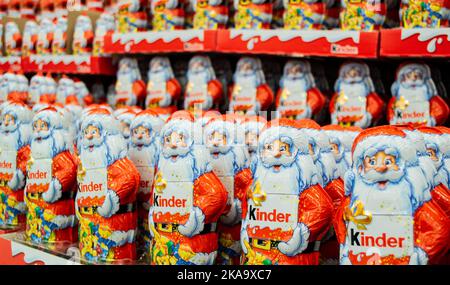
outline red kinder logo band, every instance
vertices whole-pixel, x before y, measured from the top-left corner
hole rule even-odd
[[[10,168],[12,168],[12,164],[11,162],[3,161],[1,162],[0,163],[0,168],[12,169]]]
[[[101,183],[97,183],[91,182],[88,184],[81,184],[80,187],[80,192],[97,192],[102,190],[103,188],[103,184]]]

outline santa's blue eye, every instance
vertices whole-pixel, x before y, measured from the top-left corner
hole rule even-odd
[[[391,160],[385,160],[385,165],[391,165],[392,161],[391,163]]]
[[[285,151],[286,149],[287,148],[283,146],[281,147],[280,148],[281,151]]]
[[[376,164],[376,161],[373,159],[371,159],[369,163],[372,167],[373,166]]]

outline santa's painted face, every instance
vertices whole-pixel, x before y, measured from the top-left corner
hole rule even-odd
[[[137,127],[136,127],[131,130],[131,138],[132,144],[140,150],[143,148],[141,147],[148,146],[151,142],[151,131],[147,128],[141,125]]]
[[[163,153],[166,158],[170,157],[173,161],[177,160],[179,156],[184,156],[189,152],[190,148],[190,144],[189,140],[186,135],[183,131],[173,131],[168,133],[164,136],[163,143]]]
[[[426,150],[427,154],[434,162],[438,162],[439,160],[439,159],[437,155],[437,149],[433,147],[429,146],[428,146]]]
[[[152,73],[156,73],[164,71],[167,68],[163,60],[161,60],[157,59],[159,60],[153,60],[151,63],[150,69]]]
[[[84,149],[87,149],[92,152],[95,148],[99,146],[103,143],[102,140],[100,129],[98,127],[91,124],[86,127],[83,132],[83,145]]]
[[[348,83],[354,83],[361,82],[363,79],[363,72],[360,66],[352,66],[348,68],[348,69],[344,74],[344,81]]]
[[[39,119],[35,121],[34,120],[33,125],[34,139],[38,141],[49,138],[50,133],[49,126],[47,122],[41,119]]]
[[[248,131],[245,135],[245,143],[251,153],[256,152],[256,150],[258,142],[258,134],[255,132]]]
[[[216,131],[214,131],[208,135],[207,136],[206,141],[206,145],[210,151],[214,158],[218,158],[220,153],[221,154],[225,154],[230,148],[227,144],[228,141],[227,136],[224,132]]]
[[[243,61],[239,66],[238,70],[238,74],[242,76],[249,76],[254,74],[256,69],[251,61]]]
[[[195,74],[197,74],[205,71],[206,70],[206,66],[204,61],[199,59],[197,60],[192,61],[189,67],[189,71]]]
[[[267,168],[271,168],[275,172],[279,172],[282,167],[286,167],[290,165],[295,159],[295,155],[293,155],[292,144],[292,140],[287,137],[281,137],[270,142],[266,142],[263,146],[261,153],[261,158],[263,166]]]
[[[367,184],[377,184],[379,190],[385,190],[389,183],[399,181],[403,177],[403,173],[400,169],[396,156],[387,153],[383,150],[377,152],[373,155],[365,156],[363,163],[359,168],[359,172]]]
[[[286,77],[290,79],[300,79],[304,77],[304,72],[303,67],[302,65],[297,63],[292,65],[288,68],[287,67]]]
[[[424,83],[424,78],[423,71],[418,68],[413,68],[415,69],[411,69],[404,74],[402,78],[402,85],[405,86],[411,87],[422,86]]]
[[[333,155],[338,156],[339,154],[339,145],[336,143],[330,143],[331,150],[333,154]]]
[[[16,122],[15,117],[11,114],[5,114],[3,117],[2,124],[0,125],[3,132],[4,131],[6,133],[14,131],[16,128]]]

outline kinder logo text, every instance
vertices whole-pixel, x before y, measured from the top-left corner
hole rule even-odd
[[[43,171],[38,170],[33,172],[28,172],[28,179],[46,179],[48,178],[48,174],[47,172],[43,172]]]
[[[386,233],[382,233],[382,234],[378,236],[366,235],[364,232],[355,230],[356,229],[350,229],[350,244],[353,246],[374,247],[387,248],[402,248],[406,246],[405,237],[388,236]]]
[[[418,112],[414,111],[410,113],[405,112],[403,113],[402,114],[402,119],[424,119],[426,116],[425,112]]]
[[[1,161],[0,164],[0,168],[7,169],[12,169],[13,166],[11,162],[3,161]]]
[[[160,196],[162,195],[154,194],[153,199],[154,197],[154,206],[160,207],[177,208],[185,208],[187,204],[187,199],[182,199],[176,198],[174,195],[168,198]]]
[[[341,112],[350,113],[354,113],[361,112],[363,111],[362,107],[358,106],[342,106],[340,110]]]
[[[250,204],[249,211],[249,218],[250,220],[259,221],[271,222],[284,223],[289,223],[292,216],[291,214],[277,211],[277,209],[274,209],[270,211],[264,211],[251,205]]]
[[[80,189],[79,191],[83,193],[86,192],[98,192],[103,190],[103,183],[97,183],[91,182],[88,184],[82,184],[80,185]]]

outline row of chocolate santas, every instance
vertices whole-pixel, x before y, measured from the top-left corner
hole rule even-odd
[[[25,22],[22,33],[19,27],[19,23],[13,19],[9,19],[1,26],[0,31],[4,33],[5,56],[27,56],[35,54],[44,55],[48,54],[59,55],[63,55],[68,53],[68,16],[62,16],[54,19],[45,17],[38,21],[30,19]],[[108,31],[114,31],[114,18],[111,14],[103,13],[95,20],[95,30],[93,20],[88,14],[81,14],[77,16],[74,26],[71,50],[73,55],[91,55],[98,56],[103,54],[103,49],[104,37]]]
[[[445,128],[383,126],[365,130],[328,125],[322,128],[311,120],[276,119],[267,123],[260,117],[227,116],[212,112],[202,113],[196,118],[187,111],[177,111],[165,122],[155,113],[148,109],[131,117],[130,136],[127,140],[120,132],[125,130],[114,117],[109,107],[96,105],[84,109],[81,117],[71,118],[70,111],[59,105],[42,107],[34,114],[22,103],[8,102],[2,105],[1,135],[2,177],[1,223],[14,226],[25,220],[27,238],[36,243],[75,242],[78,238],[82,259],[92,262],[132,260],[136,257],[136,228],[139,223],[138,238],[150,251],[152,264],[301,264],[319,264],[319,258],[339,258],[333,254],[340,245],[340,263],[345,264],[418,264],[439,263],[448,252],[450,235],[449,218],[449,130]],[[332,223],[339,244],[332,240],[330,228]],[[70,135],[70,127],[75,128],[77,135]],[[118,118],[127,111],[114,113]]]
[[[115,107],[139,105],[167,115],[177,110],[177,105],[186,110],[200,109],[206,111],[228,105],[228,111],[252,115],[268,110],[274,102],[277,116],[296,119],[313,118],[327,105],[328,99],[317,86],[309,62],[305,60],[288,60],[283,69],[276,96],[267,83],[260,59],[253,57],[242,57],[238,62],[230,84],[217,77],[208,56],[194,56],[189,62],[183,87],[174,75],[169,58],[163,57],[155,57],[150,61],[146,84],[142,79],[136,59],[124,58],[120,60],[115,89],[115,94],[109,92],[108,103]],[[401,64],[397,70],[395,82],[391,86],[391,97],[386,107],[387,119],[390,124],[417,123],[433,126],[445,123],[449,114],[448,104],[440,97],[431,75],[430,68],[426,64],[418,62]],[[384,113],[385,104],[375,89],[368,65],[361,62],[347,62],[341,65],[334,88],[334,92],[329,101],[329,110],[332,124],[351,125],[367,128],[380,120]],[[182,87],[185,95],[181,99]],[[183,98],[183,104],[177,104]]]

